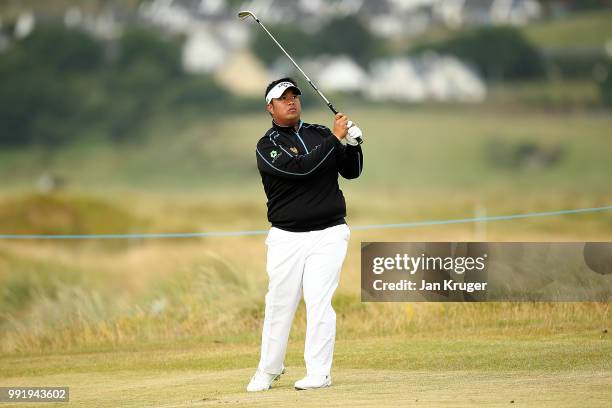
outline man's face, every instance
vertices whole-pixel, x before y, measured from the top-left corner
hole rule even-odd
[[[301,106],[300,97],[293,88],[289,88],[278,98],[272,99],[271,103],[267,104],[266,108],[270,113],[277,124],[285,126],[293,125],[299,122],[301,114]]]

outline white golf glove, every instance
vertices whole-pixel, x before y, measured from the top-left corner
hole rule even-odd
[[[348,133],[346,137],[346,142],[350,145],[355,146],[359,145],[358,141],[356,140],[359,138],[363,138],[362,130],[351,121],[349,121],[347,125],[348,127]]]

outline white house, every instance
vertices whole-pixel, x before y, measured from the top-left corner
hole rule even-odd
[[[220,68],[231,53],[220,40],[204,27],[200,27],[189,32],[183,48],[182,60],[184,69],[188,72],[193,73],[210,73]]]
[[[483,101],[486,96],[486,85],[472,70],[456,58],[448,56],[441,56],[431,53],[415,58],[397,58],[379,61],[372,66],[370,79],[364,92],[364,96],[372,100],[378,101],[421,102],[428,101],[474,103]]]
[[[408,58],[396,58],[394,59],[382,60],[373,64],[371,70],[371,76],[367,83],[367,86],[364,92],[366,98],[376,101],[420,102],[426,98],[426,91],[423,83],[413,63]]]
[[[264,65],[247,50],[242,50],[231,55],[224,64],[222,68],[217,70],[215,74],[215,78],[218,83],[236,95],[254,97],[259,97],[263,100],[264,89],[269,82],[267,72]]]
[[[321,62],[321,68],[317,74],[317,84],[323,89],[333,92],[355,92],[363,90],[368,78],[367,73],[355,62],[349,56],[340,56],[331,58],[324,58]]]

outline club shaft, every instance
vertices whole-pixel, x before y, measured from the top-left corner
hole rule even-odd
[[[274,42],[289,59],[304,77],[308,82],[311,86],[318,94],[326,104],[331,111],[336,115],[338,112],[331,103],[324,95],[316,86],[313,82],[308,76],[295,61],[284,48],[276,39],[265,26],[251,11],[245,11],[238,14],[239,18],[244,19],[250,16],[254,19]],[[359,144],[363,143],[363,141],[360,137],[356,138]]]
[[[300,67],[284,48],[275,38],[258,18],[254,17],[255,21],[259,24],[268,35],[283,52],[306,79],[311,86],[318,94],[323,100],[334,114],[337,114],[338,112],[331,103],[324,95],[316,86],[313,82],[308,76]]]

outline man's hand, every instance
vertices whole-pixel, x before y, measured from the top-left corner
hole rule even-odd
[[[353,125],[348,129],[348,133],[346,137],[347,144],[354,146],[360,145],[357,139],[361,138],[362,140],[363,136],[361,129],[357,126],[353,124],[349,121],[349,125]]]
[[[336,114],[333,129],[333,133],[339,141],[347,136],[348,130],[348,124],[349,120],[347,116],[340,112]]]

